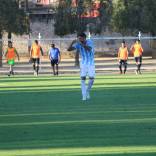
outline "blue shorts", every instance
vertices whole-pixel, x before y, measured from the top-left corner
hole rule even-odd
[[[55,59],[51,60],[51,66],[58,65],[59,64],[58,59]]]

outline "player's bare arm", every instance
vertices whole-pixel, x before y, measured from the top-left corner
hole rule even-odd
[[[59,64],[61,61],[61,53],[59,51]]]
[[[29,56],[30,54],[30,58],[32,58],[32,52],[33,50],[31,46],[30,52]]]
[[[44,53],[42,48],[40,46],[41,55],[44,56]]]
[[[4,55],[6,58],[8,51],[8,50],[7,50]]]
[[[18,58],[18,62],[20,60],[19,55],[16,49],[15,48],[15,52]]]
[[[70,51],[72,51],[76,49],[73,47],[73,43],[74,45],[77,41],[78,40],[73,40],[71,44],[70,45],[67,50]]]

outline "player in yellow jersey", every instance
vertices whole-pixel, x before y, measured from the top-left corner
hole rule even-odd
[[[125,74],[127,69],[127,65],[128,55],[128,49],[125,43],[125,42],[124,40],[121,44],[121,46],[118,51],[118,56],[119,66],[120,74],[124,73]],[[122,70],[122,66],[124,66],[124,71]]]
[[[38,40],[35,40],[35,41],[31,47],[30,54],[30,58],[33,64],[34,74],[34,75],[38,76],[39,69],[40,59],[40,55],[41,53],[43,57],[43,51],[41,47],[38,43]]]
[[[15,47],[12,46],[12,42],[10,41],[9,41],[7,50],[6,51],[5,56],[7,60],[7,64],[8,63],[10,67],[8,76],[14,75],[13,67],[15,64],[15,58],[17,55],[19,61],[19,55]]]
[[[140,40],[136,40],[136,41],[131,47],[131,49],[130,49],[134,57],[136,63],[137,69],[135,71],[136,74],[139,74],[137,73],[141,74],[141,71],[140,71],[142,63],[142,58],[143,50],[142,46],[140,42]]]

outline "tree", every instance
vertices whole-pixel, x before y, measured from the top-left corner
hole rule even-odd
[[[56,7],[55,24],[55,33],[60,36],[66,35],[67,34],[71,34],[75,32],[81,32],[86,30],[88,25],[89,25],[90,30],[95,33],[101,33],[102,30],[109,24],[112,11],[112,1],[110,0],[99,0],[100,4],[100,7],[96,9],[99,11],[99,16],[95,17],[92,17],[92,15],[88,16],[85,14],[90,13],[91,13],[94,8],[94,0],[77,0],[77,2],[76,6],[72,6],[72,0],[60,0],[60,4],[59,5],[57,9]]]
[[[113,7],[112,0],[101,0],[100,15],[99,19],[100,18],[99,32],[102,32],[100,31],[107,29],[105,28],[110,27],[110,23],[112,16]]]
[[[112,20],[112,24],[115,31],[119,31],[123,34],[137,33],[135,32],[141,31],[146,33],[150,33],[155,36],[156,32],[156,28],[155,30],[156,24],[156,1],[154,0],[130,0],[132,1],[126,0],[116,0],[116,2],[114,5]]]
[[[11,33],[19,34],[23,34],[23,33],[27,32],[28,29],[26,28],[28,27],[26,19],[26,15],[23,10],[20,10],[18,5],[18,1],[14,0],[1,0],[0,9],[0,42],[1,40],[0,47],[0,66],[2,66],[2,40],[3,34],[4,32],[8,32],[8,33],[11,38]]]
[[[100,32],[104,29],[109,25],[112,9],[112,1],[110,0],[99,0],[98,2],[100,5],[96,7],[95,1],[93,0],[75,0],[73,1],[77,4],[72,5],[73,0],[60,0],[60,2],[58,8],[56,8],[55,23],[54,28],[55,26],[55,34],[62,36],[69,34],[75,33],[76,32],[77,34],[81,32],[88,30],[86,29],[88,28],[91,33],[102,33]],[[76,52],[75,59],[75,65],[78,66],[79,64],[79,56],[78,52]],[[97,17],[93,17],[92,12],[93,14],[93,11],[99,12],[99,14]],[[87,15],[88,13],[89,15],[89,16]]]

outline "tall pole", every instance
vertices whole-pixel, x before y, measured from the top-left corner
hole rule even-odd
[[[25,12],[29,11],[28,10],[28,0],[25,0]]]
[[[3,55],[2,50],[2,45],[3,47],[2,38],[2,33],[0,31],[0,67],[2,67],[2,55],[3,57],[2,53]]]
[[[139,31],[138,35],[138,39],[141,40],[141,32]]]

